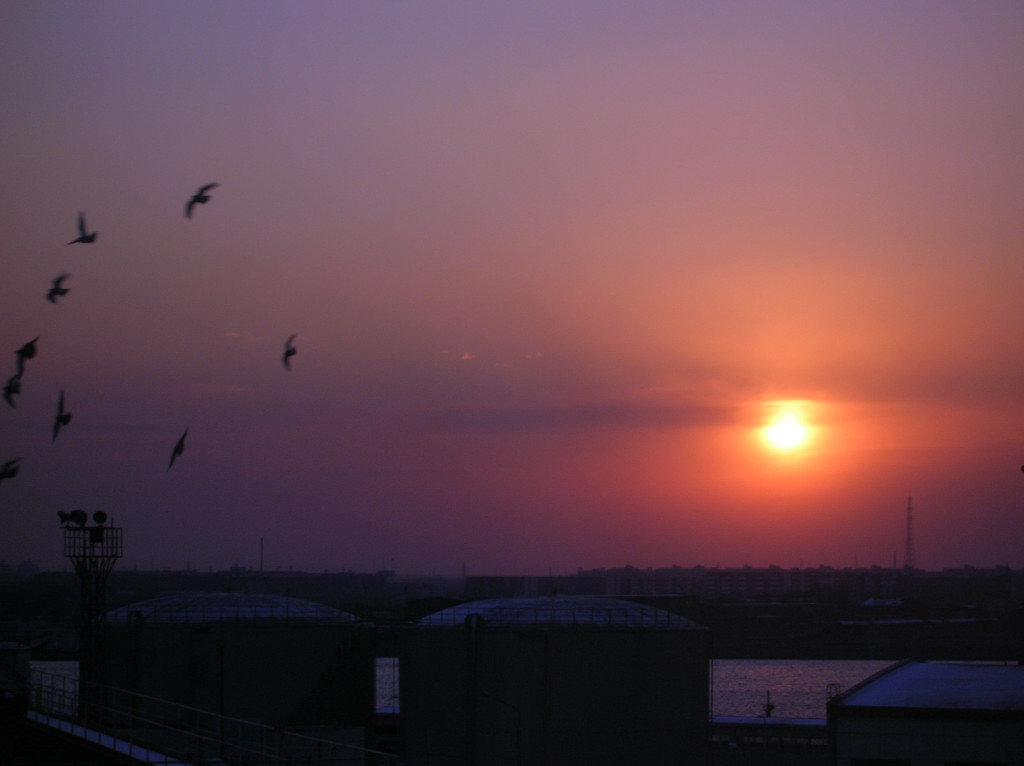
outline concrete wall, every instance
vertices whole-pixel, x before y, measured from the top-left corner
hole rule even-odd
[[[899,709],[894,715],[858,716],[837,715],[833,723],[833,743],[836,766],[850,766],[859,760],[901,760],[912,766],[944,766],[948,763],[1005,764],[1024,762],[1024,714],[992,715],[983,711],[964,710],[955,715],[944,714],[929,716],[927,710],[914,717],[905,711]]]

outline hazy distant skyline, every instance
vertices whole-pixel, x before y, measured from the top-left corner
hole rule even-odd
[[[0,221],[0,382],[15,374],[15,350],[38,335],[13,408],[0,401],[0,464],[20,456],[19,475],[0,481],[0,560],[64,567],[56,510],[103,509],[125,530],[125,567],[256,567],[263,537],[267,569],[372,570],[385,563],[403,574],[545,574],[612,566],[888,566],[904,553],[906,496],[913,495],[918,567],[1024,565],[1024,17],[1021,3],[599,2],[540,3],[99,2],[6,2],[0,6],[0,96],[4,105]],[[808,429],[806,442],[786,451],[769,446],[762,430],[778,413],[793,412]],[[71,245],[81,210],[97,241]],[[60,390],[74,418],[53,437]],[[184,215],[191,194],[215,181],[210,200]],[[45,296],[60,273],[69,292],[52,304]],[[169,469],[172,448],[187,427],[185,449]],[[298,352],[281,365],[290,335]]]

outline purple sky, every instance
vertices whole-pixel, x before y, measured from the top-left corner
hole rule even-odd
[[[13,409],[0,401],[0,463],[21,456],[19,475],[0,482],[0,559],[65,569],[56,510],[105,509],[125,531],[125,568],[256,566],[263,537],[266,568],[362,570],[393,566],[402,574],[566,573],[585,566],[903,564],[906,496],[914,495],[916,564],[925,568],[1024,564],[1024,4],[1011,2],[425,2],[7,2],[0,4],[0,244],[1,380],[15,374],[15,348],[40,335]],[[769,447],[762,430],[781,412],[795,412],[810,436],[792,451]],[[74,418],[51,445],[51,429],[61,389]],[[221,183],[187,221],[185,201],[206,182]],[[52,279],[67,271],[69,292],[54,306],[44,299]],[[98,241],[69,246],[81,210]],[[172,447],[187,425],[186,452],[167,470]],[[292,332],[298,351],[286,373],[280,355]]]

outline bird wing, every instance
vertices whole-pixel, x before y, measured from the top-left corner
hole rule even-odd
[[[286,370],[290,371],[290,357],[296,354],[296,350],[292,345],[292,343],[297,334],[293,334],[286,340],[284,351],[282,355],[282,362]]]
[[[53,280],[52,285],[46,296],[47,300],[55,304],[57,296],[66,294],[69,290],[62,286],[63,281],[71,275],[65,273],[60,275]]]
[[[53,426],[51,443],[54,442],[64,421],[64,393],[61,389],[58,402],[58,409]]]
[[[79,212],[78,217],[78,227],[79,233],[82,237],[86,236],[86,228],[85,224],[84,213]]]
[[[168,467],[168,471],[172,467],[176,457],[183,453],[185,438],[188,432],[188,428],[187,426],[184,432],[179,439],[173,448]]]
[[[199,188],[197,192],[197,197],[204,194],[220,185],[217,183],[209,183]]]
[[[32,358],[35,356],[36,352],[35,344],[38,339],[38,336],[31,341],[25,343],[16,353],[21,357],[28,358]]]

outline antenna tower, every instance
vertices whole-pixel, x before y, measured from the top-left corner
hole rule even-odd
[[[907,500],[906,515],[906,537],[905,568],[909,570],[915,567],[914,557],[913,524],[912,497],[908,496]]]
[[[79,687],[79,717],[84,721],[96,719],[102,706],[99,696],[106,665],[104,638],[106,622],[105,585],[116,562],[123,555],[122,528],[109,525],[105,526],[108,516],[102,509],[93,513],[93,525],[89,525],[89,516],[82,508],[70,512],[58,511],[64,534],[64,554],[72,563],[80,583]]]

